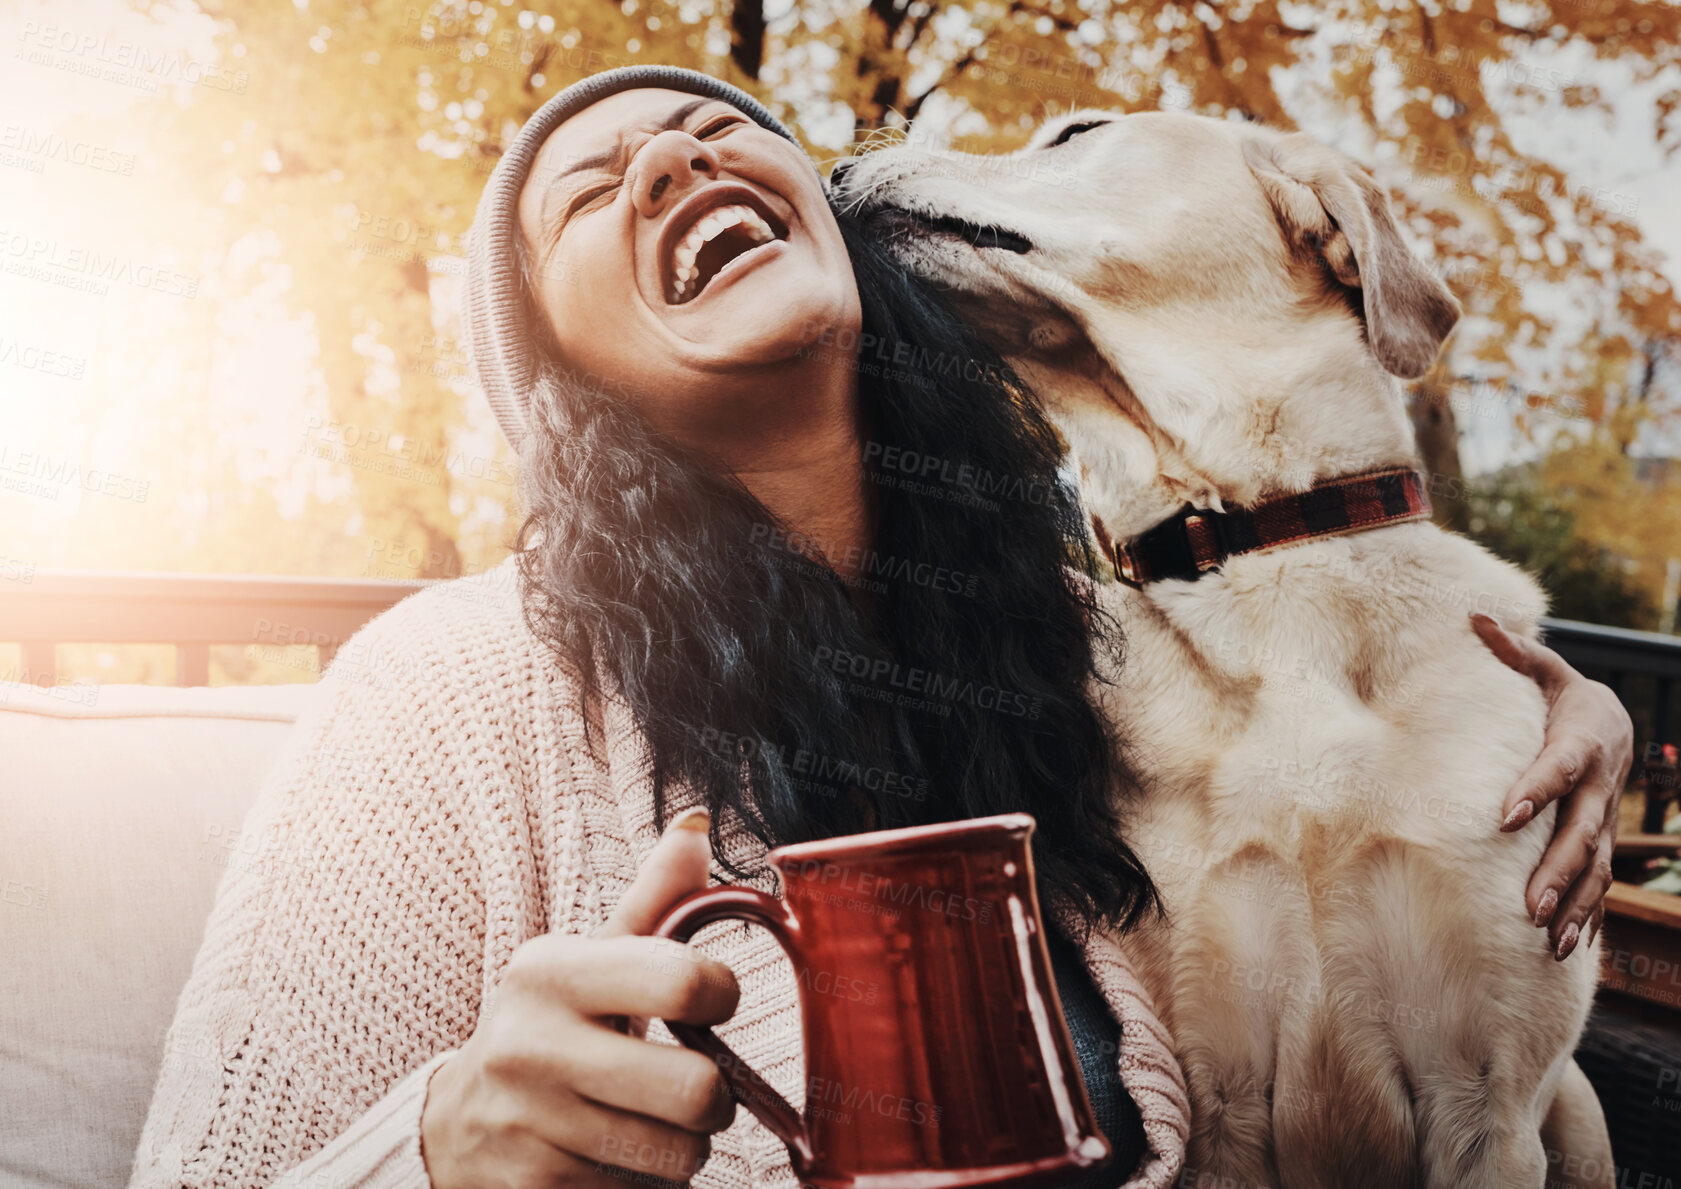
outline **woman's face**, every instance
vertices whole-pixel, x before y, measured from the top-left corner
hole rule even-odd
[[[858,328],[861,310],[850,262],[818,176],[800,148],[722,101],[651,87],[606,97],[562,123],[544,141],[519,199],[519,218],[535,287],[567,366],[631,401],[658,426],[683,438],[705,440],[769,411],[764,401],[789,401],[789,371],[810,368],[804,348],[826,331]]]

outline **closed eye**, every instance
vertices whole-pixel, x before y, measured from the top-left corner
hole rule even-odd
[[[1064,126],[1053,140],[1043,147],[1055,147],[1067,142],[1077,135],[1103,126],[1109,121],[1091,121],[1089,122],[1077,122]]]
[[[539,262],[545,261],[558,243],[564,229],[579,212],[594,205],[600,200],[614,194],[622,186],[623,178],[613,177],[582,189],[568,199],[564,207],[552,221],[542,236],[540,242]]]
[[[567,218],[594,203],[598,200],[613,193],[621,187],[623,179],[617,178],[587,188],[579,192],[568,205],[566,212]]]
[[[728,115],[724,115],[713,120],[704,125],[696,134],[697,139],[708,139],[720,133],[743,123],[739,117]]]

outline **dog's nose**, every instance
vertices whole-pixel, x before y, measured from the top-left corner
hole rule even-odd
[[[856,164],[855,160],[848,159],[837,162],[832,168],[829,177],[829,182],[831,189],[838,191],[842,188],[844,175]]]

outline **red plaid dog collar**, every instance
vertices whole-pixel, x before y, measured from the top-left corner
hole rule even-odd
[[[1209,571],[1217,569],[1230,557],[1306,540],[1428,518],[1432,510],[1421,476],[1407,467],[1320,481],[1304,492],[1271,498],[1248,508],[1235,508],[1223,513],[1186,506],[1168,520],[1127,542],[1111,543],[1098,525],[1100,542],[1111,557],[1118,579],[1135,587],[1166,579],[1194,580]]]

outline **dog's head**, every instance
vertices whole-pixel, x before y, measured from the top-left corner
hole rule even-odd
[[[894,146],[846,162],[833,180],[838,200],[875,220],[908,266],[952,291],[960,306],[1042,393],[1122,533],[1189,500],[1210,507],[1304,487],[1321,475],[1406,460],[1412,443],[1393,377],[1416,377],[1428,368],[1460,312],[1451,294],[1406,248],[1381,188],[1358,165],[1304,135],[1190,115],[1080,111],[1050,122],[1015,154],[987,157]]]

